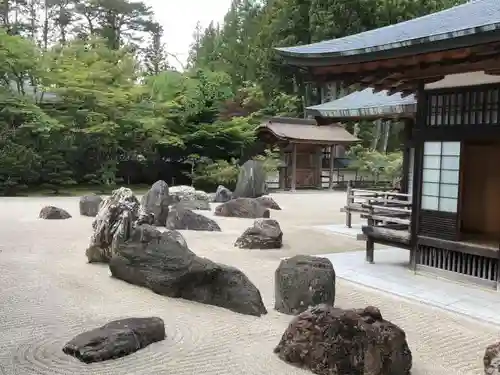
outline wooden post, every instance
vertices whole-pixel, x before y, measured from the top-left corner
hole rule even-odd
[[[367,236],[366,243],[366,261],[369,263],[373,264],[374,262],[374,240],[370,237],[372,236]],[[373,206],[370,205],[367,223],[368,226],[371,227],[375,225],[375,222],[372,217],[373,217],[374,209],[373,211]]]
[[[411,136],[413,125],[413,119],[405,119],[404,137],[403,160],[402,173],[400,187],[400,193],[409,193],[409,183],[410,163],[411,141]]]
[[[419,218],[420,206],[420,200],[422,185],[422,176],[423,152],[424,142],[421,140],[413,140],[412,145],[414,147],[413,156],[413,172],[412,193],[411,197],[412,201],[410,233],[410,269],[416,272],[417,264],[419,261],[420,253],[418,245]],[[417,95],[418,95],[416,119],[414,124],[416,129],[424,127],[427,114],[426,104],[427,106],[426,94],[424,88],[424,83],[420,81]]]
[[[499,245],[499,249],[497,253],[497,267],[496,284],[496,290],[499,291],[500,289],[500,247]]]
[[[335,145],[331,145],[330,148],[329,170],[329,190],[332,190],[333,188],[333,179],[334,169],[335,149]]]
[[[291,190],[293,193],[296,189],[296,178],[297,150],[297,145],[298,144],[294,143],[292,145],[292,156],[291,154],[292,160],[292,164],[291,183]]]
[[[354,197],[351,197],[352,191],[352,186],[351,181],[348,181],[347,188],[347,195],[346,214],[346,226],[349,228],[353,227],[352,226],[352,214],[350,210],[351,207],[354,201]]]
[[[320,144],[317,148],[316,153],[316,175],[318,179],[317,183],[317,187],[322,190],[322,166],[323,152],[322,150],[323,148]]]
[[[280,167],[279,170],[279,177],[278,175],[279,183],[279,189],[281,190],[285,190],[285,175],[287,166],[283,167]],[[280,146],[280,159],[282,163],[286,164],[285,152],[284,151],[283,146]]]

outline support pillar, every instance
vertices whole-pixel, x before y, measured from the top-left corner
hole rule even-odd
[[[283,164],[278,170],[279,189],[281,190],[285,190],[286,186],[285,182],[286,174],[286,161],[285,154],[284,150],[282,146],[280,146],[280,160]]]
[[[293,143],[292,146],[292,150],[291,159],[292,157],[291,164],[292,169],[291,176],[291,190],[293,193],[296,189],[296,182],[297,176],[296,172],[297,162],[297,144]]]
[[[330,148],[329,170],[329,190],[332,190],[333,188],[333,181],[334,167],[335,149],[335,145],[331,145]]]
[[[317,187],[318,189],[322,189],[322,170],[323,150],[323,146],[319,145],[316,150],[316,169],[317,183]]]
[[[404,136],[403,159],[402,173],[400,187],[402,193],[407,193],[410,191],[409,182],[410,184],[409,177],[410,172],[411,146],[411,141],[412,131],[414,120],[412,119],[405,120]]]

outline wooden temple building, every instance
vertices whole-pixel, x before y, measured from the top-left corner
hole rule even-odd
[[[286,63],[296,67],[311,80],[319,83],[340,81],[346,84],[357,85],[404,95],[415,95],[417,99],[416,119],[409,133],[414,156],[410,228],[400,228],[408,233],[408,248],[410,267],[414,270],[422,270],[498,288],[500,284],[500,140],[500,0],[477,0],[420,18],[342,38],[307,45],[277,49]],[[370,220],[365,227],[376,227],[378,220]],[[385,243],[398,244],[394,238],[385,238]],[[367,238],[367,245],[375,238]]]
[[[303,119],[279,117],[274,117],[261,124],[257,129],[257,135],[260,140],[267,144],[278,146],[283,163],[279,171],[279,189],[294,191],[298,188],[323,188],[324,164],[325,156],[328,161],[327,171],[328,175],[328,185],[331,189],[333,185],[335,146],[347,146],[359,140],[348,132],[342,125],[335,123],[321,125],[314,119]]]
[[[403,98],[399,92],[389,96],[386,91],[374,93],[373,89],[369,88],[358,92],[354,92],[335,100],[331,100],[321,104],[307,107],[306,112],[308,119],[287,118],[273,117],[257,128],[257,135],[263,143],[279,146],[283,163],[279,171],[278,182],[276,187],[281,190],[291,190],[305,188],[346,188],[348,181],[354,181],[358,187],[370,186],[374,181],[366,180],[350,167],[352,161],[344,155],[345,148],[360,140],[348,132],[341,124],[347,121],[374,120],[399,120],[405,122],[405,130],[410,129],[414,120],[416,111],[416,102],[413,94]],[[402,191],[407,192],[412,173],[409,163],[403,168],[405,172],[401,183]],[[404,148],[406,153],[411,151],[410,145],[407,141]],[[408,157],[405,162],[410,163],[412,158]]]

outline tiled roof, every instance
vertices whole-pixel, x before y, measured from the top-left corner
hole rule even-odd
[[[290,140],[316,142],[323,142],[327,144],[342,143],[352,143],[360,140],[352,135],[342,126],[338,124],[324,125],[318,125],[315,120],[307,119],[302,119],[279,117],[274,117],[259,126],[256,131],[268,130],[278,138]]]
[[[283,55],[308,57],[335,56],[349,56],[404,47],[453,38],[500,29],[500,0],[476,0],[419,18],[341,38],[300,46],[281,48],[276,49]]]
[[[416,111],[416,98],[412,95],[403,98],[399,93],[388,95],[386,90],[374,93],[372,87],[365,90],[354,92],[339,99],[318,105],[306,107],[308,114],[318,116],[335,118],[339,119],[353,117],[381,117],[405,114],[414,114]]]

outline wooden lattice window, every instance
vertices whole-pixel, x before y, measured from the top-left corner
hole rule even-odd
[[[427,112],[426,125],[430,127],[447,126],[466,126],[489,125],[500,125],[500,87],[480,87],[476,88],[458,89],[452,92],[428,92],[427,99]]]

